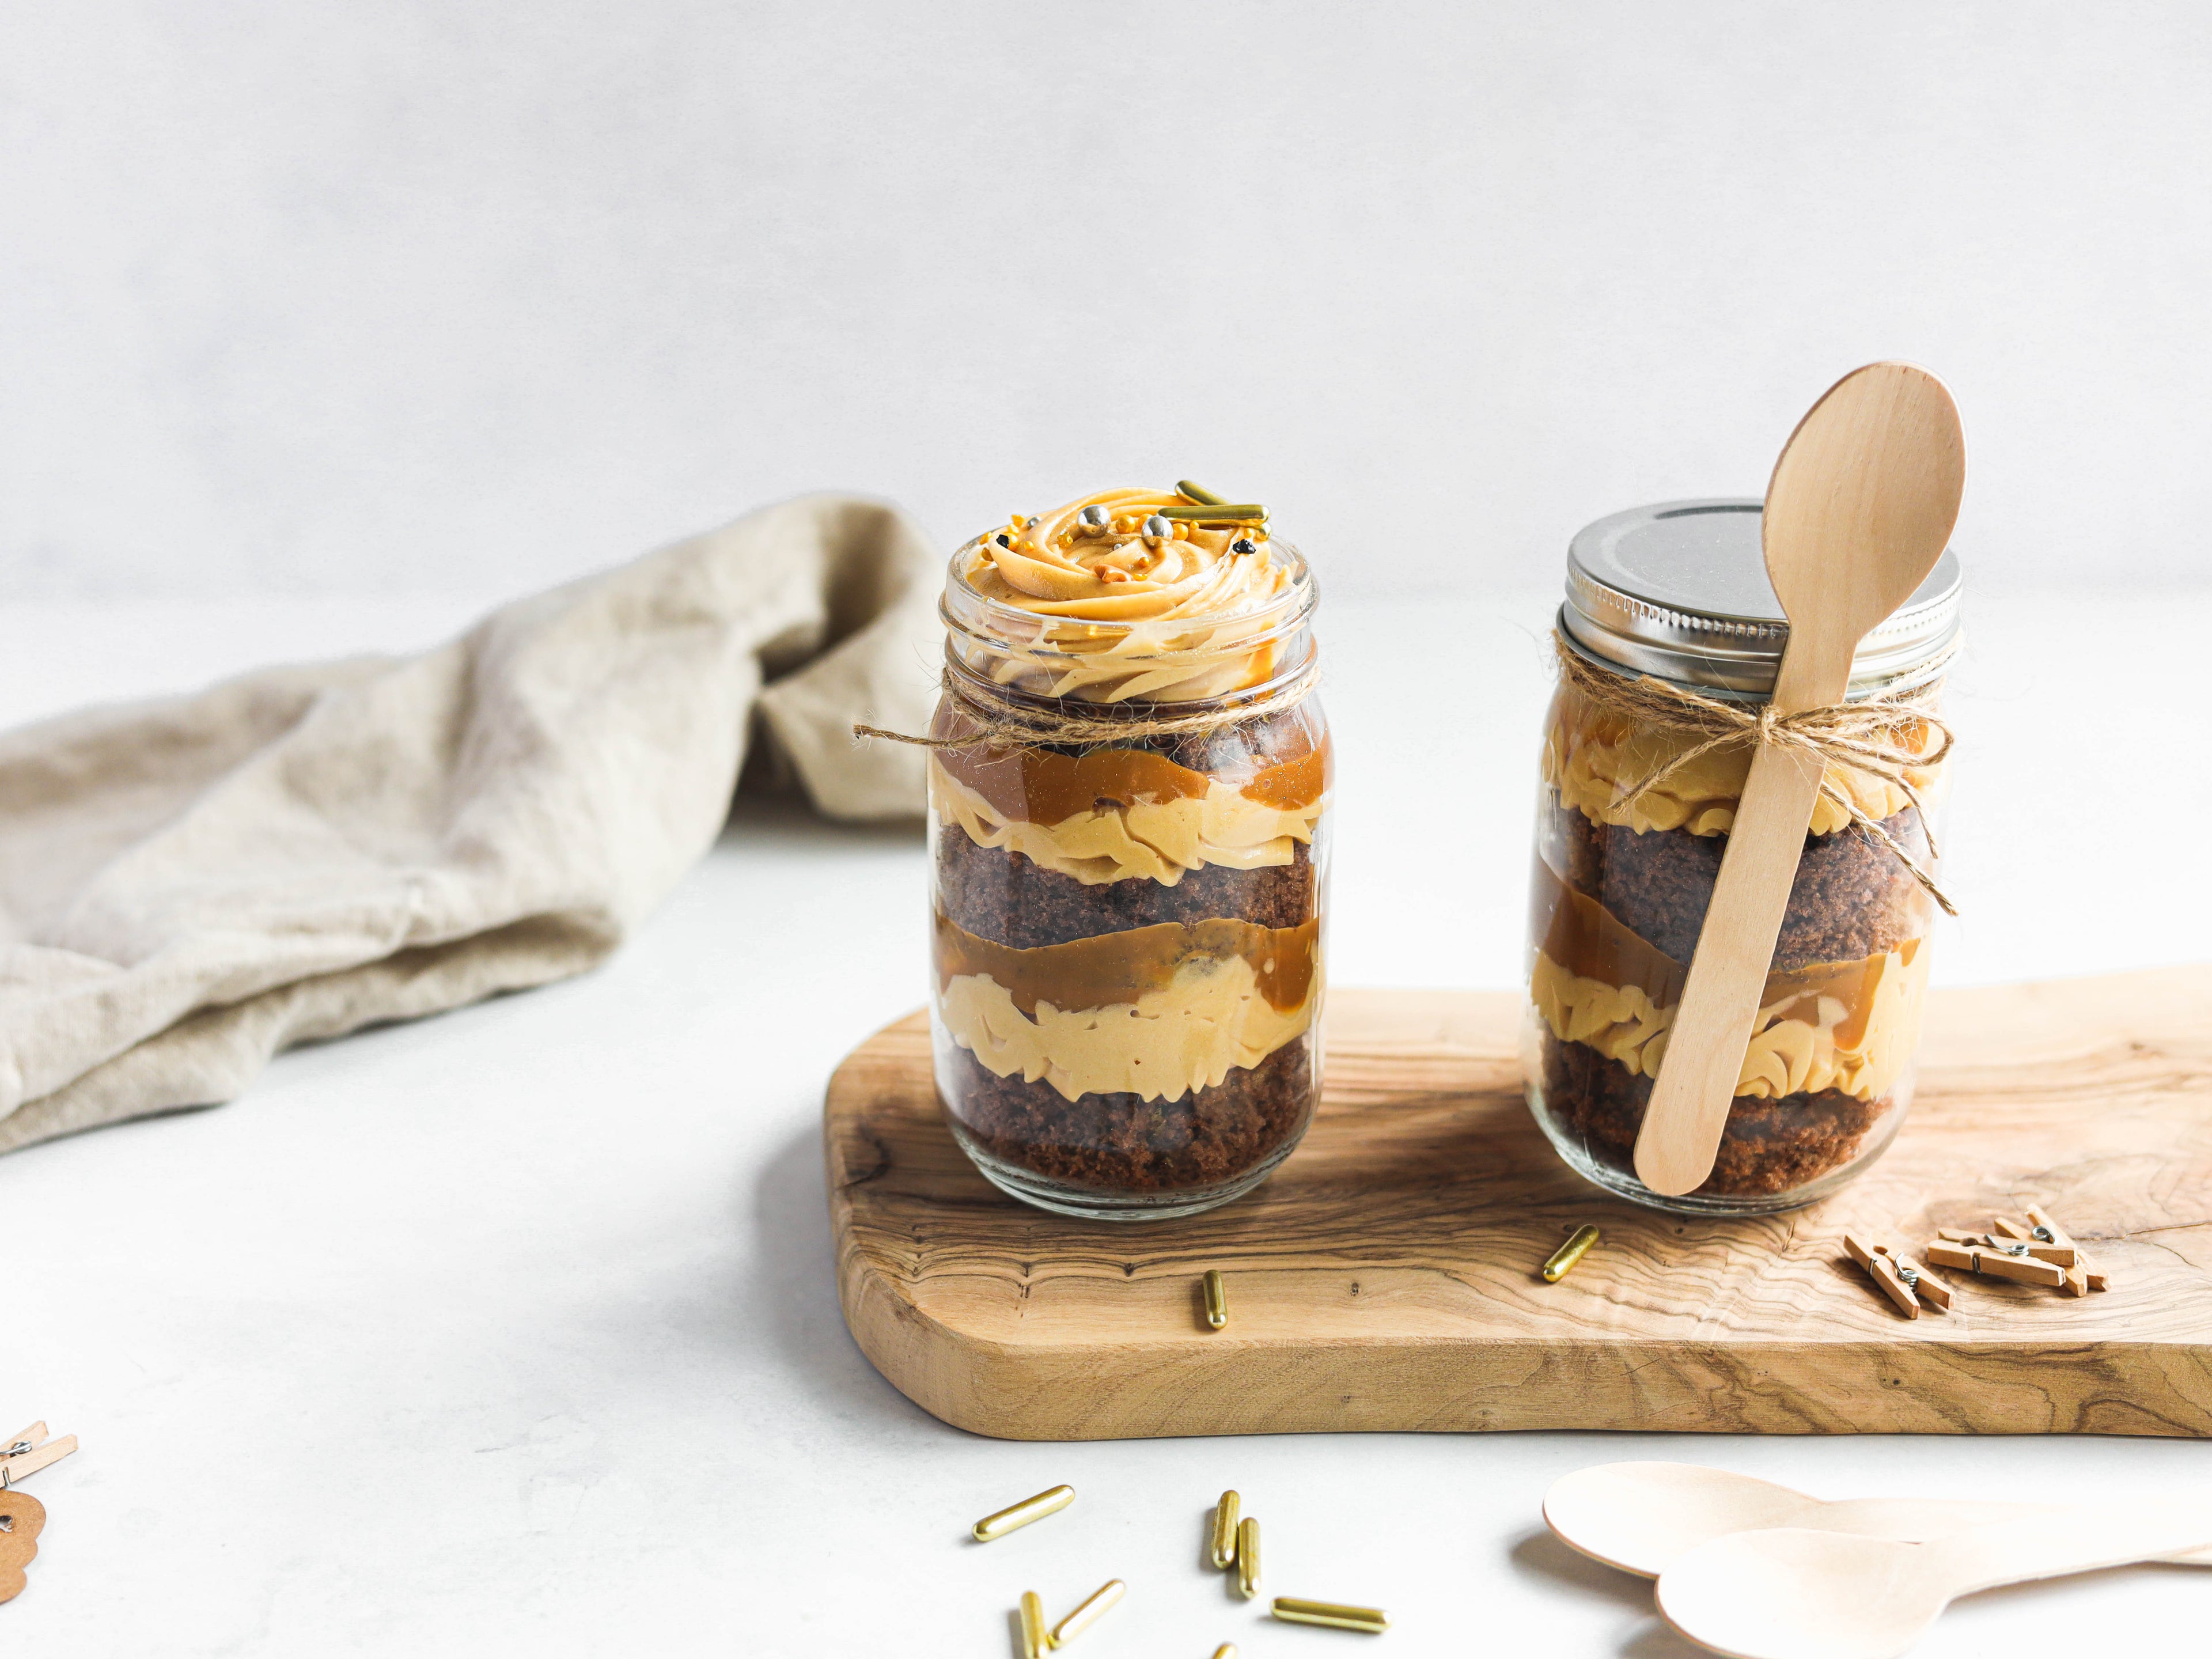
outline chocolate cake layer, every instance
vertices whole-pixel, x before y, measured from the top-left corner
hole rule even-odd
[[[1188,872],[1172,887],[1144,878],[1089,885],[1060,872],[1043,869],[1019,852],[980,847],[956,824],[940,827],[937,851],[939,904],[945,916],[980,939],[1022,950],[1052,945],[1164,923],[1227,918],[1270,928],[1296,927],[1316,915],[1316,872],[1306,844],[1294,842],[1292,863],[1245,871],[1211,865]]]
[[[1792,1191],[1851,1161],[1894,1103],[1889,1097],[1869,1103],[1836,1090],[1765,1099],[1739,1096],[1733,1101],[1713,1174],[1696,1192],[1704,1196],[1763,1196]],[[1624,1174],[1633,1176],[1633,1147],[1653,1087],[1653,1079],[1637,1074],[1582,1043],[1562,1041],[1547,1030],[1540,1036],[1543,1103],[1556,1129],[1583,1142],[1593,1158]]]
[[[1146,1101],[1133,1094],[1089,1094],[1071,1103],[1048,1085],[994,1076],[964,1049],[956,1048],[939,1064],[940,1104],[969,1133],[994,1157],[1044,1177],[1081,1187],[1136,1193],[1215,1187],[1251,1170],[1303,1133],[1312,1108],[1314,1088],[1310,1036],[1285,1044],[1256,1067],[1233,1069],[1222,1083],[1175,1101]]]
[[[1686,964],[1692,959],[1728,839],[1675,830],[1635,831],[1620,826],[1596,824],[1579,811],[1553,800],[1545,808],[1548,859],[1568,885],[1587,895],[1664,955]],[[1925,931],[1926,901],[1904,864],[1873,838],[1855,828],[1806,840],[1772,965],[1785,972],[1816,963],[1855,961],[1889,951]],[[1918,860],[1927,861],[1927,841],[1916,810],[1908,806],[1881,826]]]

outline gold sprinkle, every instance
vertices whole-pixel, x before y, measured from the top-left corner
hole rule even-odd
[[[1237,1534],[1236,1565],[1239,1594],[1246,1599],[1251,1599],[1258,1594],[1261,1580],[1260,1530],[1255,1518],[1246,1516],[1240,1522]]]
[[[991,1541],[1066,1508],[1074,1500],[1075,1492],[1072,1486],[1062,1485],[1046,1490],[974,1523],[972,1534],[978,1541]]]
[[[1020,1613],[1024,1659],[1042,1659],[1049,1646],[1042,1600],[1036,1591],[1024,1591],[1020,1604]]]
[[[1125,1582],[1116,1578],[1109,1580],[1080,1604],[1052,1629],[1049,1638],[1050,1645],[1057,1649],[1094,1623],[1121,1599],[1127,1590]]]
[[[1367,1633],[1382,1633],[1390,1626],[1388,1616],[1382,1610],[1296,1598],[1279,1597],[1272,1604],[1273,1617],[1286,1622],[1350,1630]]]
[[[1223,1492],[1217,1504],[1212,1536],[1210,1559],[1214,1568],[1226,1570],[1235,1565],[1237,1560],[1238,1525],[1241,1500],[1238,1493],[1233,1489]]]
[[[1225,1328],[1229,1319],[1228,1302],[1224,1278],[1218,1270],[1208,1269],[1204,1275],[1204,1293],[1206,1320],[1210,1328],[1217,1330]]]
[[[1575,1267],[1600,1237],[1598,1227],[1587,1224],[1582,1227],[1547,1261],[1540,1271],[1544,1281],[1555,1283]]]
[[[1223,504],[1224,498],[1188,479],[1177,481],[1176,491],[1191,501],[1202,506],[1218,507]]]
[[[1170,506],[1160,509],[1161,515],[1174,520],[1205,525],[1228,524],[1265,521],[1268,515],[1267,509],[1260,504],[1224,504],[1218,506],[1202,505],[1188,508]]]

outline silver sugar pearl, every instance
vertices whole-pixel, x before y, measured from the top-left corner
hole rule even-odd
[[[1155,514],[1147,518],[1144,525],[1142,533],[1146,538],[1161,539],[1173,538],[1173,524],[1163,515]]]
[[[1079,523],[1093,528],[1105,528],[1109,522],[1108,515],[1103,506],[1093,504],[1082,508],[1079,515]]]

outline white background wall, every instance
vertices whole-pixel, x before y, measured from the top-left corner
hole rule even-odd
[[[1911,356],[1949,377],[1966,413],[1974,470],[1960,541],[1985,585],[2071,576],[2160,585],[2202,580],[2212,500],[2212,6],[2051,4],[787,4],[75,0],[0,11],[0,596],[522,589],[611,561],[774,497],[827,485],[896,497],[945,538],[1101,483],[1195,477],[1269,501],[1342,598],[1548,581],[1576,526],[1642,499],[1761,488],[1773,453],[1801,410],[1839,372],[1877,355]]]

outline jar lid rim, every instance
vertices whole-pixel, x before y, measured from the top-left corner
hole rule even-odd
[[[1561,625],[1586,653],[1628,669],[1691,684],[1759,696],[1769,694],[1790,629],[1766,580],[1759,532],[1763,504],[1758,498],[1717,497],[1663,501],[1608,515],[1579,531],[1570,544]],[[1961,631],[1962,571],[1955,553],[1947,550],[1912,599],[1864,639],[1854,660],[1850,696],[1905,689],[1940,674]]]

